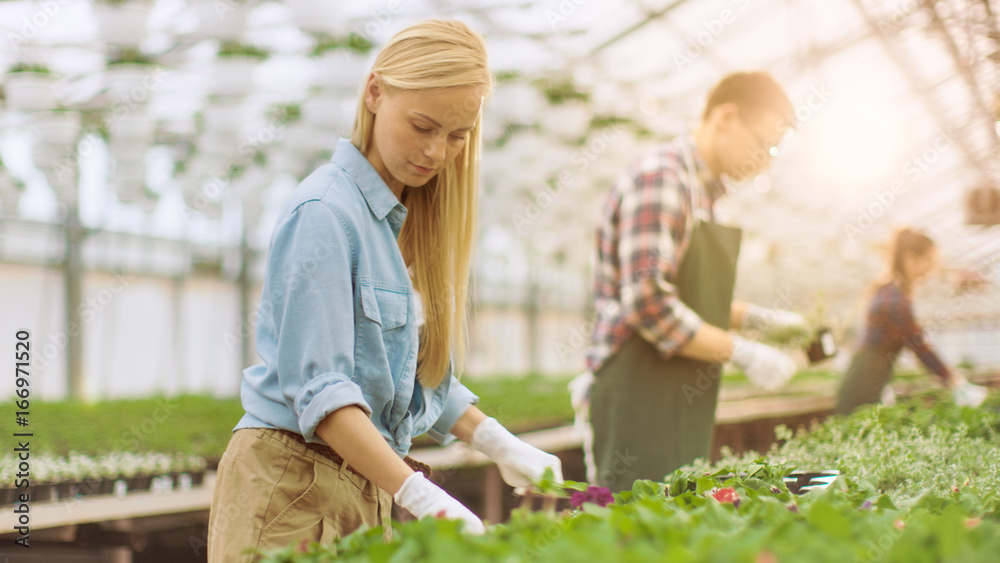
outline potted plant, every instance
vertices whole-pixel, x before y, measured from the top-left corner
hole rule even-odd
[[[253,91],[254,86],[253,75],[258,64],[269,56],[267,51],[258,47],[232,40],[225,40],[220,43],[215,67],[209,87],[211,93],[220,96],[244,96]]]
[[[153,89],[161,80],[159,73],[163,72],[156,64],[155,60],[138,49],[131,47],[114,48],[108,59],[106,71],[103,76],[106,85],[109,104],[124,104],[126,108],[141,107],[149,103]],[[112,109],[118,110],[117,106]]]
[[[488,106],[491,111],[503,122],[513,125],[531,125],[545,106],[545,101],[539,91],[522,81],[511,81],[497,84],[493,98]]]
[[[100,38],[107,44],[115,46],[137,47],[146,36],[146,29],[152,2],[140,0],[98,0],[93,8]]]
[[[286,3],[291,10],[293,23],[301,30],[310,33],[342,33],[347,31],[347,24],[348,20],[340,3],[327,0],[290,0]]]
[[[199,24],[194,34],[194,39],[207,39],[238,40],[245,29],[248,15],[253,7],[252,2],[241,0],[227,0],[223,2],[216,0],[199,0],[191,7],[197,17]]]
[[[5,82],[5,90],[8,107],[13,110],[24,111],[35,111],[52,109],[58,106],[56,84],[57,80],[47,66],[40,64],[18,63],[7,71],[8,75]]]

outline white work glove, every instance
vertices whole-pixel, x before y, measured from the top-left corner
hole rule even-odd
[[[952,392],[955,403],[959,406],[964,406],[977,407],[981,405],[986,398],[988,393],[987,388],[967,382],[964,382],[953,389]]]
[[[467,508],[436,485],[424,477],[421,472],[414,472],[405,481],[393,498],[397,504],[404,508],[419,519],[428,516],[464,521],[464,531],[478,536],[486,531],[481,520]]]
[[[506,429],[494,418],[487,418],[478,425],[473,433],[471,444],[473,449],[482,453],[496,463],[505,482],[516,489],[527,489],[542,478],[547,467],[552,469],[555,482],[563,483],[561,460],[556,456],[538,449],[517,438]]]
[[[769,390],[776,389],[788,381],[796,373],[796,364],[792,358],[772,347],[745,339],[738,336],[733,336],[733,348],[731,358],[732,363],[741,369],[756,386]]]
[[[806,322],[803,316],[791,311],[768,308],[749,303],[746,306],[741,325],[742,329],[772,330],[776,329],[797,328],[806,329]]]

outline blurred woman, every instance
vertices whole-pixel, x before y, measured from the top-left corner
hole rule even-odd
[[[327,542],[364,526],[381,526],[389,537],[392,500],[417,517],[434,516],[461,520],[467,532],[483,532],[480,518],[425,477],[429,469],[407,457],[413,436],[426,433],[442,444],[459,437],[496,462],[504,479],[514,487],[528,487],[550,467],[561,480],[560,459],[523,443],[473,405],[477,399],[453,374],[463,363],[470,256],[475,237],[482,106],[492,87],[483,38],[458,21],[427,20],[401,31],[384,46],[362,88],[351,140],[340,139],[331,162],[317,169],[296,188],[281,211],[270,244],[255,343],[263,363],[244,369],[240,398],[246,413],[237,425],[219,466],[209,525],[209,561],[250,561],[256,552],[304,541]]]
[[[878,402],[893,374],[893,364],[904,346],[910,349],[930,371],[936,375],[945,386],[953,391],[957,403],[977,406],[985,396],[985,389],[967,382],[960,374],[948,369],[924,338],[923,331],[914,318],[911,299],[913,287],[923,281],[936,265],[937,253],[935,244],[928,236],[914,229],[902,229],[896,234],[890,257],[888,280],[877,288],[868,311],[867,322],[860,348],[855,355],[843,379],[836,408],[838,414],[847,414],[860,405]]]

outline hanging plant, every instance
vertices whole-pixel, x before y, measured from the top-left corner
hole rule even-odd
[[[113,53],[107,62],[107,66],[131,64],[138,65],[153,65],[157,63],[153,58],[143,53],[137,47],[121,47],[113,50]]]
[[[328,51],[337,50],[347,50],[364,56],[374,48],[374,43],[367,38],[352,31],[348,36],[340,37],[322,33],[317,35],[317,42],[310,53],[310,56],[315,57],[319,56]]]
[[[217,54],[220,58],[229,57],[244,57],[253,58],[261,60],[267,59],[269,55],[268,51],[253,45],[233,40],[225,40],[220,43],[220,47]]]
[[[8,70],[8,74],[23,73],[28,73],[43,74],[48,75],[52,72],[44,65],[39,64],[21,63],[16,63],[12,68]]]
[[[571,78],[543,78],[535,80],[535,83],[541,90],[549,104],[556,105],[574,101],[586,102],[590,100],[590,94],[579,90],[576,86]]]

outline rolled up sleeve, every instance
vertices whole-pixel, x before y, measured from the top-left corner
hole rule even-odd
[[[699,315],[682,302],[673,283],[684,249],[681,245],[688,218],[682,198],[684,193],[675,172],[667,170],[657,170],[622,179],[634,183],[633,189],[624,190],[621,202],[619,252],[621,263],[621,300],[624,322],[657,348],[666,357],[670,357],[691,340],[703,322]]]
[[[352,269],[356,249],[346,225],[332,208],[319,201],[307,201],[294,210],[284,222],[278,225],[273,240],[266,282],[273,305],[274,324],[277,329],[277,374],[282,396],[297,418],[300,432],[308,440],[313,438],[316,427],[328,414],[350,405],[358,405],[370,416],[372,411],[361,386],[354,379],[354,318]]]
[[[462,384],[453,374],[450,381],[447,399],[443,411],[435,423],[427,433],[434,441],[442,445],[447,445],[457,438],[450,432],[457,422],[470,406],[478,403],[479,399],[474,393]]]

